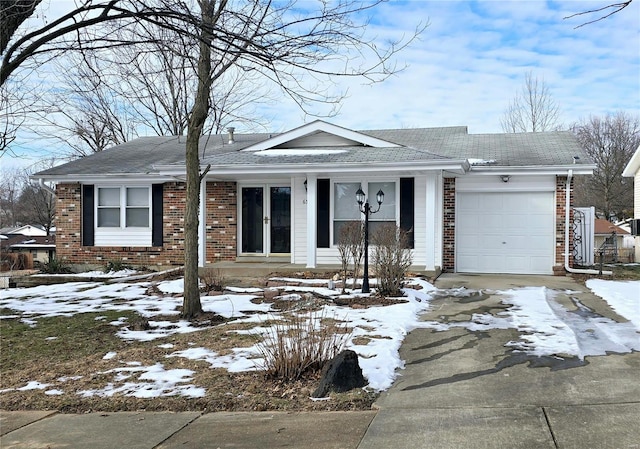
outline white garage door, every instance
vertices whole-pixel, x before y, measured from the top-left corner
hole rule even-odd
[[[507,193],[469,192],[460,192],[456,199],[456,271],[461,272],[535,274],[551,274],[554,263],[554,192],[511,192]]]

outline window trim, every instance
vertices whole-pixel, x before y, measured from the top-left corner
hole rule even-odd
[[[103,184],[99,185],[95,185],[94,192],[94,220],[96,230],[119,230],[123,231],[132,229],[141,230],[151,230],[153,225],[152,207],[153,205],[152,190],[152,186],[148,184],[136,184],[116,185]],[[147,226],[127,226],[126,221],[128,208],[145,208],[140,206],[129,206],[127,203],[127,188],[145,188],[147,191],[147,207],[148,213]],[[98,211],[102,208],[111,208],[115,209],[115,206],[100,206],[99,201],[99,197],[100,189],[119,189],[119,206],[118,204],[120,224],[119,226],[100,226],[98,215]]]
[[[400,226],[400,177],[363,177],[361,178],[332,178],[330,186],[330,213],[329,240],[331,249],[339,247],[334,238],[335,220],[335,184],[354,183],[360,183],[362,190],[368,193],[369,183],[374,183],[393,182],[395,185],[395,208],[394,213],[396,226]],[[389,220],[376,220],[374,214],[369,217],[369,222],[392,222]],[[354,208],[358,207],[355,197],[353,198]],[[374,205],[378,205],[373,197]],[[363,220],[362,212],[359,219]],[[352,220],[338,220],[341,221],[354,221]],[[387,198],[387,192],[384,197]]]

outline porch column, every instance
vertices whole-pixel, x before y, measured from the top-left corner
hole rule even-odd
[[[306,186],[307,190],[306,195],[306,214],[307,236],[307,241],[306,268],[316,268],[317,244],[317,179],[316,175],[308,175],[306,181],[307,182]]]
[[[426,214],[425,221],[426,224],[425,271],[434,271],[438,266],[442,266],[442,210],[442,197],[441,174],[431,173],[426,176],[425,193],[425,210]]]

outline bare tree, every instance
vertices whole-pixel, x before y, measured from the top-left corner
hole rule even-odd
[[[24,172],[20,169],[16,167],[10,168],[3,167],[0,171],[0,227],[10,227],[18,225],[17,219],[18,201],[19,196],[24,184]]]
[[[633,178],[622,178],[622,172],[636,150],[640,145],[640,120],[637,116],[633,117],[623,112],[619,112],[601,117],[593,116],[574,125],[573,130],[581,144],[597,166],[593,176],[576,178],[575,199],[577,205],[586,206],[593,206],[609,220],[615,217],[622,219],[633,215]]]
[[[552,97],[544,80],[540,80],[529,71],[525,76],[525,83],[521,90],[517,92],[515,97],[506,110],[501,120],[501,126],[504,132],[512,133],[523,132],[532,132],[553,131],[561,128],[559,121],[559,107]]]
[[[583,23],[574,28],[579,28],[587,25],[595,23],[610,17],[620,12],[631,4],[633,0],[627,0],[620,2],[607,4],[601,7],[593,9],[572,14],[563,18],[564,20],[569,19],[577,17],[581,17],[587,15],[596,14],[596,18]]]
[[[2,0],[0,3],[0,28],[0,53],[4,52],[7,47],[10,40],[20,25],[32,15],[38,5],[43,0]]]
[[[374,82],[381,81],[399,70],[393,63],[393,56],[412,41],[425,27],[418,27],[415,34],[402,41],[390,42],[383,48],[365,36],[366,23],[361,22],[362,16],[381,1],[360,3],[356,0],[294,4],[264,1],[198,0],[197,7],[173,0],[138,1],[120,0],[86,1],[68,14],[16,40],[5,51],[0,71],[0,84],[4,84],[13,72],[40,54],[61,51],[111,48],[126,45],[139,45],[147,42],[122,41],[109,30],[97,25],[109,22],[124,28],[137,24],[171,30],[182,36],[195,36],[197,40],[197,89],[187,124],[186,153],[185,270],[185,288],[182,315],[190,319],[201,311],[198,283],[198,212],[200,185],[209,168],[200,166],[198,146],[211,107],[210,98],[211,87],[233,68],[254,72],[280,89],[307,112],[315,102],[337,104],[343,96],[330,88],[337,77],[359,77]],[[82,30],[90,32],[90,36],[79,34]]]

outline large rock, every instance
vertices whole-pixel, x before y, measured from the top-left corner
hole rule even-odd
[[[360,388],[366,386],[366,381],[359,366],[357,354],[351,350],[344,350],[333,358],[332,360],[325,365],[319,385],[312,395],[313,398],[325,397],[330,391],[339,392],[345,392],[355,388]]]

